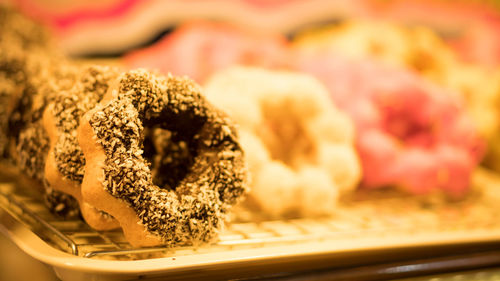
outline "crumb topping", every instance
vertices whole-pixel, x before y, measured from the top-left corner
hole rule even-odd
[[[17,159],[19,167],[29,176],[43,183],[44,175],[44,170],[46,155],[49,148],[48,138],[47,138],[40,121],[32,124],[22,131],[19,137],[19,144],[17,148],[18,155],[18,159]]]
[[[110,194],[125,201],[135,210],[146,229],[159,236],[167,244],[207,242],[216,236],[226,218],[226,212],[246,190],[246,170],[243,160],[243,153],[240,147],[232,124],[223,114],[206,102],[202,95],[199,87],[189,79],[170,76],[162,78],[142,70],[128,72],[121,76],[116,98],[107,104],[102,106],[91,116],[90,123],[107,156],[104,171],[104,186]],[[183,156],[190,155],[190,160],[183,164],[187,172],[176,186],[155,186],[151,170],[151,163],[144,158],[144,139],[145,129],[156,127],[170,131],[168,138],[175,136],[177,149]],[[170,150],[168,141],[156,139],[156,144],[166,151]]]
[[[43,111],[50,100],[62,89],[67,89],[72,86],[74,79],[75,67],[69,64],[53,45],[50,35],[42,26],[24,17],[10,8],[0,5],[0,156],[16,163],[23,172],[37,180],[43,182],[45,161],[48,150],[48,138],[42,127],[41,118]],[[50,191],[50,187],[46,185],[47,191],[45,195],[48,208],[53,212],[63,215],[78,214],[77,201],[68,195]]]
[[[45,186],[45,191],[44,200],[46,205],[52,213],[61,216],[65,218],[72,218],[80,216],[78,201],[71,196],[62,192],[52,189],[48,183]]]
[[[44,102],[38,102],[45,97],[38,95],[40,86],[46,83],[50,75],[45,75],[52,72],[59,67],[61,56],[54,47],[49,32],[40,25],[26,18],[11,8],[4,5],[0,7],[0,74],[8,83],[0,83],[0,90],[2,96],[1,111],[10,113],[1,116],[0,127],[6,139],[0,141],[0,152],[4,158],[16,157],[8,154],[7,148],[11,142],[16,146],[20,132],[24,129],[27,123],[38,120],[39,106],[43,107]],[[12,82],[16,87],[8,86]]]
[[[74,80],[74,69],[62,69],[56,70],[52,68],[54,76],[50,76],[51,73],[41,73],[41,77],[35,77],[31,76],[28,83],[30,91],[24,90],[20,99],[15,108],[15,112],[21,116],[17,119],[10,118],[9,130],[15,128],[18,130],[16,143],[17,150],[17,155],[22,156],[26,153],[25,148],[33,145],[30,143],[39,143],[41,142],[48,143],[48,137],[41,123],[43,111],[49,102],[53,100],[59,92],[65,90],[70,84],[68,81]],[[38,172],[43,176],[43,167],[48,151],[48,146],[40,146],[36,148],[35,154],[27,154],[25,157],[39,158],[31,161],[43,163],[43,165],[35,167],[26,166],[30,161],[18,162],[21,170],[26,171],[41,168]],[[31,133],[29,127],[38,127],[41,129],[36,129],[36,133]],[[47,83],[43,83],[44,79]]]
[[[0,40],[10,41],[15,40],[15,44],[22,49],[30,49],[34,47],[41,47],[45,48],[52,40],[48,30],[44,28],[41,24],[33,21],[25,17],[20,13],[15,11],[13,8],[2,5],[0,8],[0,32],[4,39],[0,38]]]
[[[0,91],[2,99],[0,106],[2,112],[1,121],[0,120],[2,133],[5,137],[1,145],[2,150],[0,151],[3,157],[10,157],[9,152],[7,150],[11,138],[16,138],[20,130],[18,126],[14,126],[23,122],[25,107],[27,98],[22,99],[22,93],[30,90],[26,85],[27,79],[26,66],[26,56],[20,51],[7,45],[0,41],[0,73],[2,80],[0,84]],[[16,104],[23,105],[16,108]]]
[[[54,153],[57,167],[60,173],[65,177],[80,184],[83,179],[85,160],[83,153],[78,143],[76,132],[81,117],[89,110],[93,108],[102,99],[108,88],[109,82],[117,77],[117,70],[113,68],[101,66],[90,66],[81,70],[80,77],[68,91],[61,91],[54,99],[52,111],[56,121],[56,125],[60,134],[58,139],[54,148]]]
[[[13,94],[16,90],[16,83],[13,81],[7,78],[5,73],[0,72],[0,132],[0,157],[5,157],[7,152],[9,142],[9,138],[7,134],[8,128],[8,116],[10,116],[10,110],[9,106],[11,102]]]

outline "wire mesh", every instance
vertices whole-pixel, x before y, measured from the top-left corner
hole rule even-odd
[[[187,245],[171,248],[164,247],[134,248],[125,240],[121,230],[107,231],[95,231],[79,219],[66,220],[49,212],[36,190],[13,182],[0,183],[0,207],[25,224],[37,235],[52,246],[68,253],[86,258],[139,259],[155,257],[178,256],[239,249],[263,247],[271,245],[290,244],[312,241],[338,241],[362,237],[383,238],[397,234],[411,236],[424,232],[429,234],[447,231],[457,231],[483,230],[489,233],[497,233],[500,240],[500,211],[495,200],[472,199],[472,203],[467,201],[453,204],[446,204],[386,197],[378,200],[362,200],[345,202],[339,206],[337,213],[327,218],[294,219],[286,220],[234,223],[230,224],[222,232],[218,241],[210,245],[195,247]]]

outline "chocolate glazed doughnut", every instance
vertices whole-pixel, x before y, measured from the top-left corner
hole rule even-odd
[[[125,73],[119,78],[117,87],[111,88],[97,107],[83,115],[78,132],[78,140],[87,161],[82,186],[83,199],[99,209],[109,213],[119,221],[127,240],[134,246],[149,246],[161,244],[173,245],[180,244],[197,244],[211,241],[216,237],[224,222],[231,207],[246,191],[247,172],[244,160],[244,154],[237,140],[237,136],[231,121],[220,111],[207,102],[201,94],[199,86],[189,79],[170,76],[166,77],[158,77],[141,69]],[[149,161],[143,157],[144,128],[160,128],[172,132],[176,139],[186,142],[193,160],[185,175],[178,182],[160,187],[154,184]]]
[[[2,41],[0,45],[0,78],[0,92],[1,100],[0,111],[2,111],[0,119],[0,152],[2,160],[16,165],[20,172],[40,183],[45,183],[44,170],[45,161],[49,146],[47,137],[41,123],[41,116],[47,104],[61,91],[72,87],[77,70],[77,68],[71,65],[63,59],[59,60],[38,50],[23,51],[14,46],[10,46]],[[78,212],[76,201],[67,195],[54,190],[49,186],[44,184],[45,188],[44,195],[48,209],[52,212],[65,217],[77,216]]]
[[[86,112],[94,107],[101,100],[108,88],[108,82],[115,79],[118,75],[117,70],[109,67],[99,66],[89,66],[82,69],[79,79],[75,81],[74,86],[66,91],[61,91],[47,107],[43,114],[43,126],[48,135],[49,143],[48,153],[44,168],[45,178],[50,187],[56,190],[70,195],[78,201],[81,213],[86,222],[96,230],[107,230],[119,227],[118,222],[107,214],[100,212],[81,198],[81,183],[83,178],[85,161],[83,154],[77,140],[76,132],[81,116]]]

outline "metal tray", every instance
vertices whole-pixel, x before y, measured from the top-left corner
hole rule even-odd
[[[232,223],[222,233],[217,243],[199,247],[184,246],[173,248],[158,247],[150,248],[132,248],[125,240],[120,231],[103,232],[94,230],[78,219],[65,220],[50,213],[44,206],[37,188],[32,183],[10,177],[0,184],[0,231],[5,234],[23,251],[38,260],[53,267],[57,275],[64,280],[126,280],[138,278],[158,278],[169,277],[175,279],[203,277],[207,279],[232,278],[253,278],[257,276],[271,278],[327,269],[344,270],[361,266],[372,266],[365,276],[403,277],[420,274],[434,265],[434,270],[464,269],[482,266],[500,264],[500,256],[494,251],[500,250],[500,211],[496,189],[500,187],[500,181],[497,176],[479,169],[474,176],[474,192],[464,201],[450,202],[434,196],[423,198],[404,196],[388,192],[360,193],[341,202],[337,213],[327,218]],[[443,263],[441,261],[460,260],[469,258],[469,266]],[[380,266],[393,269],[381,275]],[[428,265],[419,268],[415,264]]]

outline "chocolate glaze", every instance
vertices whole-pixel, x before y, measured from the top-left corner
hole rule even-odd
[[[81,183],[84,173],[85,159],[77,140],[76,130],[84,113],[93,108],[102,99],[108,88],[110,81],[118,76],[118,70],[113,68],[102,66],[89,66],[81,69],[77,80],[71,88],[61,92],[54,98],[53,102],[52,113],[55,119],[60,136],[56,143],[54,152],[58,170],[65,177],[73,181]]]
[[[206,242],[214,238],[222,226],[228,210],[246,190],[246,167],[243,160],[243,152],[237,141],[237,136],[231,121],[221,112],[208,103],[202,95],[199,87],[189,79],[170,76],[160,77],[142,70],[129,71],[121,76],[115,99],[99,108],[91,117],[90,123],[107,156],[104,169],[104,186],[110,194],[123,200],[135,210],[141,221],[148,231],[159,236],[166,244]],[[181,154],[190,156],[186,166],[180,166],[180,170],[188,170],[175,186],[168,185],[177,181],[163,181],[164,187],[155,186],[149,162],[143,156],[145,127],[167,129],[176,140]],[[159,148],[169,151],[169,142]]]

